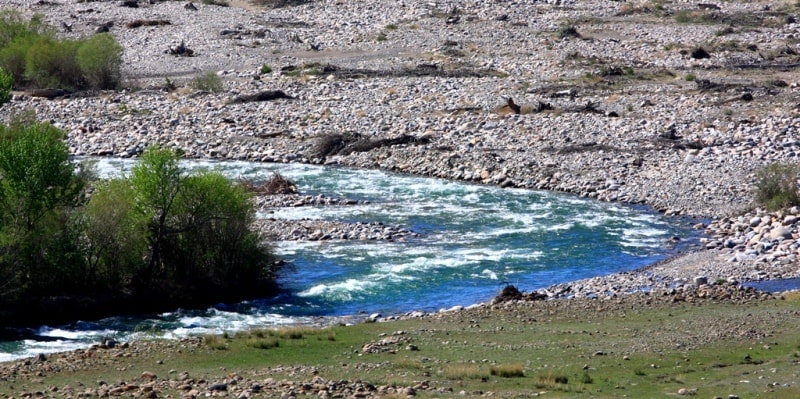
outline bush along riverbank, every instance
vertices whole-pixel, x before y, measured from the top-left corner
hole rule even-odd
[[[153,147],[146,150],[129,176],[107,181],[93,179],[90,165],[77,165],[70,161],[63,131],[22,114],[0,128],[0,295],[0,326],[24,326],[122,314],[152,312],[184,307],[206,306],[218,302],[270,296],[277,289],[273,278],[280,264],[259,233],[252,228],[255,212],[247,189],[211,171],[188,175],[178,166],[179,155],[169,150]]]

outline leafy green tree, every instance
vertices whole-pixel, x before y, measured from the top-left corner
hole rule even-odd
[[[45,294],[58,295],[83,282],[82,256],[79,241],[79,232],[73,220],[74,210],[81,202],[85,181],[75,172],[60,130],[46,123],[32,123],[24,118],[15,119],[8,125],[0,125],[0,277],[10,289],[1,292],[5,299]]]

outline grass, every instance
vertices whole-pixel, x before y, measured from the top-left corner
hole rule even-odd
[[[156,341],[154,349],[138,351],[135,355],[94,359],[96,366],[83,368],[61,367],[61,372],[46,371],[33,382],[19,374],[0,381],[0,397],[20,396],[20,392],[46,391],[51,386],[94,384],[98,379],[133,380],[146,370],[166,377],[172,369],[213,380],[235,372],[241,375],[257,375],[259,380],[266,378],[310,381],[315,374],[330,380],[362,380],[377,385],[393,384],[412,385],[427,379],[437,388],[451,388],[455,391],[502,393],[502,397],[527,397],[546,389],[548,397],[664,397],[683,388],[697,390],[697,397],[725,396],[734,392],[741,397],[763,396],[767,382],[781,382],[789,385],[772,386],[769,398],[793,398],[800,394],[800,378],[795,367],[800,361],[800,336],[794,315],[800,308],[800,294],[785,299],[746,305],[705,303],[701,305],[687,303],[667,304],[648,310],[631,307],[612,310],[600,301],[587,305],[564,303],[542,303],[535,307],[510,310],[478,311],[462,315],[450,314],[439,317],[316,329],[304,327],[273,330],[265,329],[232,335],[205,335],[200,346],[191,347],[180,341]],[[397,345],[394,352],[363,354],[360,350],[366,343],[379,341],[401,329],[408,341]],[[314,372],[297,372],[301,365],[312,366]],[[727,329],[711,331],[709,325],[727,325]],[[405,349],[409,342],[419,347],[419,352]],[[67,364],[52,355],[53,363]],[[694,344],[695,337],[708,335]]]

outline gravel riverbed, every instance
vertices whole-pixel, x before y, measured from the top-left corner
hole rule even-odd
[[[700,250],[642,270],[579,281],[546,290],[550,296],[590,296],[688,284],[703,275],[710,284],[800,276],[800,208],[771,213],[757,208],[752,199],[755,170],[775,162],[797,162],[800,157],[798,10],[792,2],[722,2],[700,7],[693,2],[521,1],[290,1],[283,7],[234,2],[229,6],[173,1],[98,1],[38,1],[0,0],[0,7],[41,14],[66,37],[83,37],[105,28],[124,46],[125,90],[46,98],[20,91],[2,110],[2,118],[28,108],[68,133],[69,150],[76,155],[133,157],[153,143],[183,150],[188,157],[273,162],[299,162],[369,168],[502,186],[561,191],[599,200],[648,205],[670,216],[697,217],[697,228],[707,232]],[[399,226],[351,225],[298,227],[297,223],[264,222],[264,230],[283,239],[400,239],[415,234]],[[190,89],[190,80],[206,71],[215,71],[225,84],[220,93]],[[241,101],[244,95],[278,91],[271,101]],[[181,44],[192,51],[192,57],[169,54]],[[158,24],[136,26],[135,21],[163,21]]]

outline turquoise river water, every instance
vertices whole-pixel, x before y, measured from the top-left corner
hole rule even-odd
[[[329,317],[378,313],[389,315],[415,310],[430,311],[488,301],[508,283],[527,291],[567,281],[639,268],[667,257],[679,250],[670,238],[679,237],[681,245],[688,245],[697,239],[687,220],[669,219],[647,209],[600,202],[549,192],[500,188],[375,171],[305,165],[194,161],[185,163],[187,168],[214,168],[234,178],[265,180],[277,172],[297,183],[300,193],[365,200],[369,204],[349,206],[278,208],[269,217],[292,219],[323,219],[350,222],[377,222],[409,228],[422,236],[403,242],[347,241],[275,242],[275,251],[289,263],[280,278],[282,293],[274,298],[258,298],[238,304],[222,304],[203,310],[179,310],[163,314],[77,322],[63,326],[45,326],[26,332],[26,339],[0,342],[0,361],[87,346],[109,336],[121,341],[142,337],[173,337],[300,323],[316,323]],[[131,168],[131,160],[99,159],[96,166],[101,176],[115,175]]]

